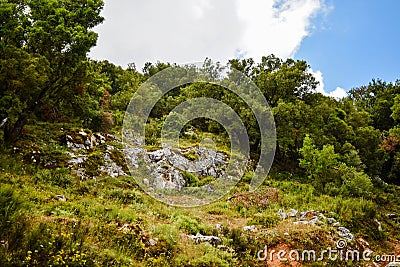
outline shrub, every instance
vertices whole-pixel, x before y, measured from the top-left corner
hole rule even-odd
[[[180,215],[176,217],[176,222],[179,228],[189,234],[193,234],[194,235],[198,233],[205,235],[214,235],[218,234],[215,228],[202,224],[199,219],[191,217],[184,215]]]
[[[106,132],[113,128],[114,126],[114,121],[111,113],[102,111],[98,111],[93,114],[90,119],[86,126],[92,130],[98,132]]]
[[[368,175],[363,172],[357,171],[352,167],[348,167],[344,169],[343,180],[343,184],[341,187],[341,193],[344,195],[348,196],[357,197],[368,196],[368,192],[369,193],[372,191],[373,187],[371,180]]]
[[[185,157],[185,158],[191,161],[197,161],[199,159],[197,154],[193,151],[190,151],[182,155]]]
[[[226,215],[234,217],[235,213],[231,208],[230,204],[226,202],[222,201],[218,201],[218,202],[213,203],[205,207],[205,211],[209,214],[218,215]]]
[[[68,169],[64,168],[58,168],[54,170],[46,169],[41,169],[33,176],[33,180],[35,184],[39,184],[43,183],[45,184],[49,184],[66,188],[74,182],[75,178],[74,176],[70,174]]]
[[[199,181],[197,186],[200,186],[198,187],[206,185],[216,180],[215,179],[215,178],[211,176],[208,176],[204,177],[199,177]]]
[[[99,173],[99,168],[104,162],[104,157],[102,153],[98,152],[93,152],[89,154],[86,161],[85,162],[86,173],[89,177],[93,177],[98,175]]]
[[[199,180],[197,176],[187,171],[183,171],[182,174],[185,181],[185,185],[188,187],[197,187],[199,184]]]
[[[261,213],[255,214],[249,223],[250,224],[255,224],[262,225],[269,228],[275,227],[281,220],[281,218],[275,213],[272,214],[264,212],[265,213]]]
[[[179,235],[179,231],[177,227],[173,225],[169,224],[163,224],[156,226],[152,234],[156,237],[157,237],[160,243],[163,247],[165,251],[168,255],[172,255],[176,249],[176,246],[178,241]]]
[[[200,226],[199,221],[194,218],[189,217],[184,215],[179,215],[181,216],[178,216],[176,221],[179,228],[179,229],[183,230],[189,234],[196,234],[200,232]]]
[[[118,199],[122,204],[142,203],[143,203],[143,195],[141,192],[134,190],[127,190],[119,189],[115,189],[110,193],[110,197]]]
[[[247,208],[254,207],[260,207],[262,208],[267,206],[279,200],[279,190],[275,188],[264,187],[260,187],[259,189],[253,192],[240,192],[233,194],[235,195],[231,197],[231,202],[235,205],[239,207],[243,207]]]
[[[219,257],[222,255],[218,255],[222,253],[218,253],[214,252],[210,253],[210,252],[206,254],[194,260],[193,259],[192,266],[197,267],[227,267],[232,266],[224,259]]]

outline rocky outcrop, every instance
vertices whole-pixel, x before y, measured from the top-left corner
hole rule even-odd
[[[72,158],[68,162],[68,166],[74,171],[76,175],[86,179],[94,176],[94,174],[101,175],[107,175],[113,177],[126,176],[126,166],[122,166],[112,159],[112,155],[120,150],[111,145],[108,145],[107,142],[122,142],[118,137],[108,134],[95,133],[85,132],[83,129],[78,131],[72,131],[64,136],[64,141],[70,151],[65,152]],[[91,173],[88,173],[88,168],[92,169]]]
[[[132,148],[126,148],[124,152],[130,167],[139,168],[141,159],[146,167],[150,177],[144,181],[144,184],[156,189],[165,189],[180,190],[187,184],[183,173],[188,172],[198,177],[201,176],[205,177],[210,176],[214,178],[226,177],[231,178],[224,172],[227,165],[229,158],[226,154],[209,148],[201,147],[194,147],[183,149],[167,147],[157,150],[149,152],[142,148],[134,147]],[[237,168],[237,175],[242,175],[241,171]]]
[[[201,147],[192,147],[183,149],[167,147],[153,151],[148,151],[142,146],[143,142],[140,140],[132,140],[133,147],[123,148],[122,141],[117,137],[108,134],[90,133],[83,130],[69,132],[64,137],[64,141],[69,150],[67,153],[70,157],[68,164],[79,177],[88,178],[94,173],[98,175],[107,175],[113,177],[124,176],[128,175],[128,167],[135,169],[145,166],[147,175],[144,175],[143,184],[155,189],[162,189],[179,190],[188,185],[184,175],[186,171],[198,177],[209,177],[218,178],[226,176],[231,179],[233,175],[240,177],[244,172],[238,166],[233,173],[227,174],[225,169],[227,165],[229,158],[226,154],[209,148]],[[109,143],[110,142],[122,144],[117,148]],[[115,154],[119,153],[120,161],[115,161]],[[92,174],[88,173],[88,168],[92,168]]]

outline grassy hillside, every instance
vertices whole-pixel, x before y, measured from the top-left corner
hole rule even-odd
[[[302,251],[312,249],[318,252],[331,247],[335,249],[337,240],[346,240],[348,249],[372,250],[374,255],[400,253],[398,214],[400,214],[399,187],[383,184],[364,198],[338,197],[322,194],[304,179],[292,173],[279,171],[277,167],[272,170],[262,186],[255,192],[248,192],[249,175],[245,174],[235,189],[218,201],[198,208],[181,208],[168,206],[155,200],[142,191],[131,176],[112,177],[94,172],[96,164],[83,166],[88,176],[79,176],[68,167],[69,155],[68,148],[63,139],[66,134],[78,131],[72,124],[57,124],[39,123],[26,127],[23,137],[12,147],[1,147],[0,173],[0,266],[265,266],[267,262],[257,259],[257,253],[267,245],[268,250]],[[333,261],[326,257],[322,262],[302,260],[280,262],[275,254],[271,266],[287,264],[306,266],[344,266],[340,258]],[[107,141],[104,145],[89,151],[93,158],[107,145],[118,147],[117,141]],[[196,235],[213,236],[215,242],[196,242]],[[351,266],[367,265],[372,262],[347,262]],[[350,236],[343,232],[340,227],[350,230]],[[123,158],[113,158],[117,162],[123,162]]]

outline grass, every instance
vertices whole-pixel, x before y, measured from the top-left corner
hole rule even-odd
[[[0,242],[0,266],[205,266],[266,266],[257,261],[256,253],[267,244],[272,247],[281,245],[301,249],[321,249],[334,245],[333,229],[328,226],[296,226],[289,220],[282,220],[276,215],[279,209],[317,210],[336,219],[358,237],[362,237],[370,243],[373,250],[387,252],[395,246],[399,238],[399,226],[387,218],[386,213],[399,213],[398,188],[393,186],[376,190],[371,198],[343,198],[318,194],[313,187],[304,180],[291,177],[269,177],[258,191],[251,193],[246,192],[248,182],[245,177],[231,193],[208,205],[196,208],[181,208],[168,206],[152,198],[140,189],[131,176],[115,178],[100,175],[95,179],[82,180],[65,167],[51,167],[27,161],[26,154],[31,153],[30,147],[35,146],[35,150],[46,151],[46,155],[54,155],[67,149],[62,143],[58,143],[60,136],[60,125],[29,125],[27,134],[19,143],[21,149],[16,154],[13,148],[3,147],[0,156]],[[224,246],[231,248],[234,252],[228,252],[206,243],[196,244],[184,236],[198,233],[218,236]],[[244,231],[243,226],[257,224],[257,232]],[[49,132],[41,140],[42,128]],[[64,196],[67,201],[59,201],[58,195]],[[381,222],[383,230],[379,230],[376,221]],[[270,201],[263,203],[265,195]],[[235,194],[241,197],[228,199]],[[217,223],[221,225],[221,230],[216,228]],[[94,156],[101,151],[94,151]]]

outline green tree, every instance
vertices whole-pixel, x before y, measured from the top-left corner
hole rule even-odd
[[[298,156],[298,150],[302,145],[305,134],[310,132],[308,125],[312,124],[312,120],[317,118],[318,114],[314,114],[311,117],[310,106],[299,100],[287,103],[280,99],[277,106],[272,109],[274,116],[276,126],[277,138],[277,144],[276,159],[287,164],[291,162],[297,164]]]
[[[388,130],[394,126],[394,121],[391,116],[393,111],[392,107],[394,103],[395,96],[400,93],[400,82],[399,80],[393,83],[388,83],[384,81],[380,80],[373,80],[368,86],[364,86],[350,90],[349,93],[349,98],[354,101],[354,105],[358,107],[368,111],[370,113],[373,120],[373,125],[376,129],[383,130]]]
[[[395,120],[396,124],[399,124],[400,122],[400,94],[397,94],[394,99],[394,103],[392,107],[391,106],[392,115],[391,113],[391,118]]]
[[[306,135],[303,142],[303,147],[299,151],[303,157],[299,160],[300,164],[300,167],[304,168],[307,172],[312,182],[317,189],[325,192],[325,187],[328,183],[332,184],[335,180],[336,175],[337,177],[337,172],[334,168],[338,166],[339,160],[339,155],[335,153],[333,145],[324,145],[322,149],[320,150],[314,145],[312,140],[309,135]]]
[[[346,121],[347,119],[347,115],[341,108],[336,108],[334,112],[329,115],[327,123],[325,127],[325,133],[328,137],[331,143],[338,149],[342,146],[341,145],[352,139],[354,135],[354,132],[351,126],[348,125]]]
[[[371,126],[366,127],[361,127],[355,130],[354,140],[352,142],[358,152],[362,162],[366,167],[365,172],[371,176],[380,175],[382,170],[383,165],[386,160],[387,155],[380,145],[382,141],[382,135],[379,130],[375,129]]]
[[[0,103],[2,104],[0,117],[8,119],[5,127],[4,136],[5,142],[12,143],[21,135],[24,126],[35,110],[39,109],[45,104],[56,99],[62,99],[69,96],[71,91],[78,92],[82,91],[85,83],[87,53],[97,42],[97,34],[91,29],[103,21],[100,12],[103,6],[103,0],[85,0],[81,1],[65,0],[16,0],[12,1],[2,0],[0,8],[0,61],[2,67],[0,71]]]
[[[315,79],[312,74],[308,72],[309,67],[306,61],[289,59],[285,61],[277,57],[272,54],[272,55],[262,57],[261,63],[255,65],[253,58],[240,60],[235,59],[229,61],[231,67],[243,72],[252,79],[259,88],[260,88],[271,107],[275,107],[280,99],[287,101],[293,101],[298,98],[303,98],[312,93],[315,89],[318,83]]]
[[[319,192],[335,195],[339,193],[343,195],[359,197],[367,195],[372,190],[373,185],[368,175],[352,166],[348,166],[343,161],[342,163],[340,154],[335,153],[333,145],[324,145],[322,149],[317,149],[312,140],[308,135],[304,139],[303,146],[300,150],[302,157],[299,161],[300,162],[300,166],[306,170],[313,184]],[[350,164],[359,163],[356,156],[356,155],[349,153],[352,158],[346,157],[344,158],[347,160],[351,159]],[[346,145],[350,151],[353,150],[350,145]]]

